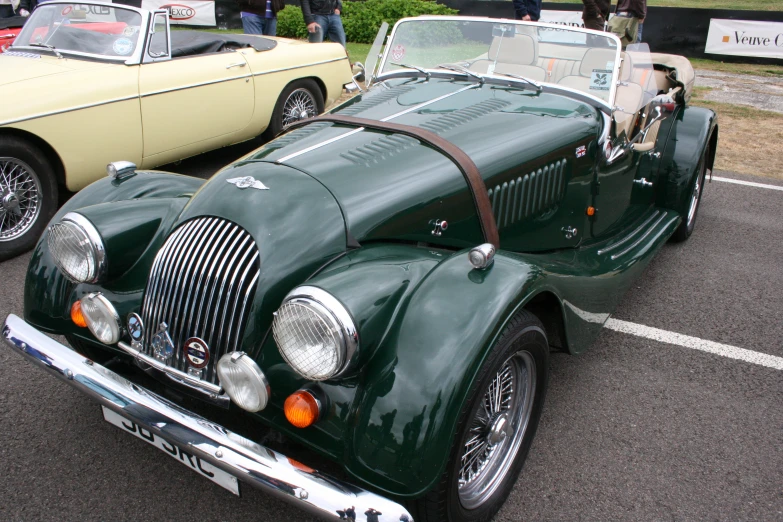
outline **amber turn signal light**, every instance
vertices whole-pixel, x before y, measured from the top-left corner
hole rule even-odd
[[[588,208],[587,206],[586,212],[587,216],[594,216],[596,211],[595,207],[591,206],[589,206]]]
[[[284,410],[287,420],[294,426],[300,428],[305,428],[315,423],[318,419],[320,412],[320,405],[317,399],[307,390],[298,390],[289,396],[284,403]]]
[[[81,301],[79,299],[72,304],[70,312],[71,318],[74,324],[78,326],[84,328],[88,326],[82,312]]]

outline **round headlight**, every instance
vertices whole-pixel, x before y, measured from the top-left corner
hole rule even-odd
[[[55,262],[62,272],[72,281],[82,283],[86,282],[93,283],[98,281],[105,269],[105,249],[100,235],[95,227],[86,218],[76,213],[67,213],[60,222],[49,227],[48,246]]]
[[[91,293],[81,298],[80,302],[82,314],[89,329],[94,336],[101,342],[105,344],[116,344],[119,340],[120,335],[119,316],[111,303],[101,293]]]
[[[340,302],[328,293],[318,288],[305,286],[297,288],[291,292],[277,312],[273,324],[273,335],[282,356],[297,373],[309,380],[321,381],[337,376],[346,369],[358,346],[358,333],[350,314]]]
[[[245,410],[251,412],[256,412],[265,408],[270,394],[269,385],[263,373],[252,358],[243,352],[231,352],[222,356],[217,365],[217,372],[221,385],[235,404]]]

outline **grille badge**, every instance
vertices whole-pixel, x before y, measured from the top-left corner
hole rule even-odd
[[[210,358],[209,348],[205,341],[197,337],[192,337],[185,341],[184,348],[185,357],[190,366],[197,369],[201,369],[207,366]]]
[[[133,346],[138,345],[142,342],[144,331],[143,323],[141,318],[137,313],[132,313],[128,316],[127,323],[127,327]]]
[[[152,347],[156,358],[164,362],[171,358],[174,352],[174,344],[167,330],[168,326],[165,322],[161,323],[158,331],[152,339]]]

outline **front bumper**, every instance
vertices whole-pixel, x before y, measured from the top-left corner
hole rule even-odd
[[[414,521],[403,506],[378,495],[325,475],[300,464],[296,466],[286,456],[251,441],[168,401],[84,357],[40,332],[16,315],[9,314],[1,333],[10,346],[16,349],[33,364],[41,366],[102,405],[133,421],[241,480],[313,514],[328,519],[339,519],[338,510],[354,507],[356,513],[365,513],[374,509],[379,521]]]

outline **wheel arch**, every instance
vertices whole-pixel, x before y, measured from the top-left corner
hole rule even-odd
[[[429,491],[439,480],[446,466],[461,408],[492,346],[497,342],[509,321],[531,301],[534,309],[547,312],[547,320],[555,332],[560,332],[556,313],[560,304],[554,292],[539,292],[544,276],[540,268],[515,256],[498,253],[491,268],[483,271],[471,269],[466,250],[441,261],[418,286],[395,320],[383,343],[362,370],[361,390],[357,393],[352,430],[345,442],[345,467],[349,473],[389,495],[404,498],[417,498]]]
[[[523,308],[533,314],[541,321],[544,326],[550,348],[554,348],[559,351],[569,352],[565,322],[565,314],[561,300],[552,290],[543,290],[528,298]]]
[[[700,107],[687,106],[681,109],[673,116],[674,121],[668,134],[661,162],[659,186],[656,195],[656,206],[672,209],[685,216],[689,200],[697,174],[700,160],[709,145],[710,151],[709,162],[714,163],[715,153],[717,146],[717,114],[712,110]]]
[[[37,135],[27,131],[11,127],[0,127],[0,136],[13,136],[29,142],[43,151],[53,168],[58,186],[63,190],[66,186],[66,169],[61,157],[51,145],[45,140]]]

